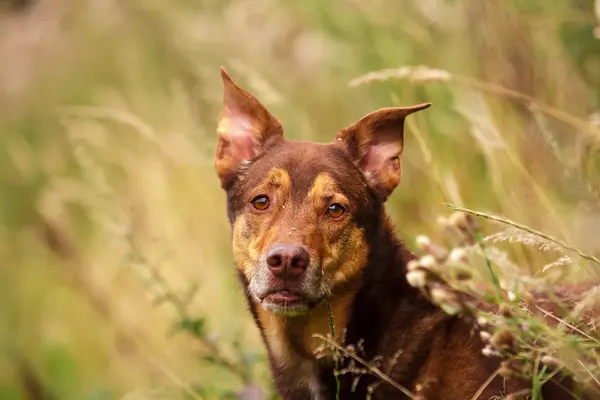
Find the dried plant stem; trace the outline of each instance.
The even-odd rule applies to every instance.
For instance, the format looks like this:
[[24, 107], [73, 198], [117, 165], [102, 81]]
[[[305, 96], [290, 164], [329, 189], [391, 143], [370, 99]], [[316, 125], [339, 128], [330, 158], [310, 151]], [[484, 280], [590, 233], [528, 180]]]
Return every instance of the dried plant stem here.
[[353, 87], [369, 83], [375, 81], [384, 81], [392, 79], [406, 79], [412, 82], [439, 82], [454, 83], [498, 96], [511, 99], [526, 104], [531, 108], [542, 113], [553, 117], [568, 124], [579, 130], [598, 136], [599, 131], [586, 121], [538, 101], [532, 97], [520, 92], [494, 83], [483, 81], [473, 78], [467, 76], [457, 75], [442, 69], [437, 69], [421, 66], [412, 66], [393, 69], [389, 69], [371, 72], [353, 79], [349, 82], [349, 86]]
[[381, 379], [395, 388], [411, 399], [418, 400], [417, 396], [401, 385], [396, 382], [377, 367], [372, 365], [353, 352], [351, 352], [341, 346], [333, 340], [326, 337], [322, 335], [317, 334], [313, 336], [322, 340], [339, 351], [363, 365], [372, 373], [377, 376]]
[[449, 80], [463, 85], [472, 87], [478, 90], [518, 101], [527, 104], [531, 108], [555, 118], [583, 131], [590, 131], [590, 125], [580, 119], [562, 111], [547, 105], [536, 100], [532, 97], [519, 92], [494, 83], [487, 82], [464, 76], [456, 75], [451, 75]]
[[[187, 303], [180, 298], [171, 288], [167, 281], [163, 277], [156, 268], [150, 266], [145, 258], [137, 248], [132, 239], [128, 236], [128, 241], [133, 254], [147, 269], [151, 276], [153, 281], [163, 292], [165, 296], [174, 307], [179, 317], [184, 320], [191, 319], [187, 309]], [[205, 347], [213, 358], [218, 361], [218, 364], [234, 375], [239, 377], [244, 384], [248, 384], [252, 381], [249, 372], [237, 365], [226, 357], [215, 343], [204, 336], [195, 336]]]
[[[336, 400], [340, 400], [340, 396], [341, 386], [339, 376], [339, 360], [337, 356], [338, 355], [334, 355], [334, 359], [335, 365], [334, 370], [334, 374], [336, 382]], [[336, 335], [335, 334], [335, 326], [334, 321], [333, 314], [330, 301], [328, 301], [327, 304], [328, 305], [329, 319], [330, 327], [332, 336], [335, 340]]]
[[498, 292], [499, 298], [500, 300], [502, 297], [502, 290], [499, 278], [494, 270], [492, 263], [490, 259], [487, 254], [486, 247], [483, 241], [482, 235], [475, 229], [474, 234], [478, 246], [479, 246], [484, 257], [485, 258], [486, 266], [491, 276], [492, 281]]
[[488, 377], [488, 378], [481, 386], [471, 399], [472, 400], [476, 400], [479, 398], [486, 388], [498, 374], [499, 370], [497, 369], [493, 374]]
[[600, 345], [600, 340], [597, 339], [591, 336], [583, 331], [577, 327], [569, 323], [564, 320], [557, 317], [552, 313], [536, 305], [536, 308], [539, 310], [546, 316], [553, 319], [561, 324], [563, 324], [569, 328], [575, 331], [583, 336], [599, 345]]
[[580, 256], [580, 257], [600, 265], [600, 259], [584, 252], [558, 239], [524, 225], [515, 222], [505, 218], [486, 213], [476, 211], [456, 206], [451, 204], [446, 204], [450, 209], [471, 214], [480, 217], [509, 225], [524, 231], [535, 235], [554, 243], [567, 250], [574, 252]]
[[132, 351], [149, 365], [164, 374], [167, 378], [180, 387], [192, 400], [204, 400], [194, 389], [157, 357], [153, 349], [144, 339], [140, 332], [136, 332], [119, 314], [113, 310], [105, 300], [111, 297], [93, 282], [85, 272], [87, 267], [81, 259], [69, 237], [56, 226], [44, 217], [40, 215], [40, 230], [49, 249], [62, 261], [67, 273], [67, 278], [70, 284], [82, 295], [86, 297], [92, 307], [101, 317], [114, 326], [117, 331], [126, 341]]

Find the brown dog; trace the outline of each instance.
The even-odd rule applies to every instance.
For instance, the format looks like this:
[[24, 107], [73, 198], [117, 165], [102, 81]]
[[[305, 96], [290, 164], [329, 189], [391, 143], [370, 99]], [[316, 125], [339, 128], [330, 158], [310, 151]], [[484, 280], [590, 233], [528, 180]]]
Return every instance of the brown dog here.
[[[369, 361], [382, 356], [381, 370], [396, 382], [422, 399], [462, 400], [471, 398], [497, 369], [499, 364], [481, 355], [482, 343], [471, 322], [445, 314], [405, 282], [406, 264], [413, 256], [396, 237], [383, 205], [400, 181], [404, 120], [410, 114], [431, 106], [426, 104], [403, 108], [385, 108], [367, 115], [354, 124], [341, 130], [330, 145], [284, 140], [282, 125], [252, 94], [241, 88], [222, 70], [224, 86], [224, 105], [218, 128], [219, 135], [215, 163], [220, 182], [227, 195], [228, 215], [231, 224], [234, 258], [252, 312], [268, 350], [272, 373], [278, 391], [284, 399], [335, 399], [334, 361], [328, 357], [316, 359], [314, 352], [323, 343], [312, 335], [331, 333], [329, 303], [336, 328], [336, 341], [345, 345], [362, 343], [361, 357]], [[341, 399], [364, 399], [370, 387], [374, 399], [409, 398], [396, 388], [371, 375], [364, 375], [357, 382], [349, 373], [340, 376]], [[479, 399], [500, 398], [523, 388], [498, 376], [480, 392]], [[543, 399], [569, 397], [554, 387]], [[349, 367], [343, 361], [339, 368]]]

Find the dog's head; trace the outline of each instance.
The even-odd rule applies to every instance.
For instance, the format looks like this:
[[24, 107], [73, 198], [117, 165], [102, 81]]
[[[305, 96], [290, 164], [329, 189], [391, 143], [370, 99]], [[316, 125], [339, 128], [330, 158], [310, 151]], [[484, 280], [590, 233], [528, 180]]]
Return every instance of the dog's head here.
[[222, 70], [224, 89], [223, 108], [218, 127], [218, 141], [215, 159], [215, 167], [228, 200], [228, 216], [232, 226], [234, 259], [252, 301], [277, 314], [294, 315], [306, 313], [331, 294], [357, 281], [367, 260], [369, 247], [365, 237], [371, 223], [382, 218], [382, 205], [398, 184], [401, 176], [400, 154], [403, 148], [403, 124], [408, 114], [427, 108], [431, 104], [423, 104], [405, 108], [388, 108], [375, 111], [339, 132], [332, 143], [324, 144], [285, 140], [280, 122], [251, 94], [240, 87]]

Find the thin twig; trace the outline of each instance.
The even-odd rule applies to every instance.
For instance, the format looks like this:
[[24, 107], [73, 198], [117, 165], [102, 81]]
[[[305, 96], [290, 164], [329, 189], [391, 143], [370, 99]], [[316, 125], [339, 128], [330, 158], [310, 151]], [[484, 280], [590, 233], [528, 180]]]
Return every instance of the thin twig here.
[[471, 399], [472, 400], [477, 400], [479, 397], [487, 387], [498, 374], [499, 373], [499, 369], [497, 369], [481, 386]]
[[[336, 384], [336, 400], [340, 400], [340, 396], [341, 386], [339, 376], [339, 360], [337, 356], [338, 355], [334, 355], [334, 360], [335, 364], [334, 373]], [[331, 331], [332, 337], [334, 338], [336, 337], [335, 332], [335, 327], [332, 309], [331, 307], [331, 303], [329, 300], [327, 301], [329, 316], [329, 320]]]
[[363, 365], [371, 372], [376, 375], [381, 379], [403, 393], [405, 395], [414, 400], [418, 400], [417, 396], [401, 385], [396, 382], [382, 371], [378, 368], [372, 365], [362, 358], [356, 354], [345, 349], [333, 340], [330, 339], [322, 335], [316, 334], [312, 336], [320, 339], [324, 341], [339, 351], [352, 358]]
[[565, 325], [569, 328], [570, 328], [599, 345], [600, 345], [600, 341], [589, 335], [575, 326], [557, 317], [549, 311], [546, 310], [537, 305], [535, 307], [547, 316], [550, 317], [560, 323]]
[[586, 365], [580, 360], [578, 360], [578, 362], [585, 370], [590, 376], [598, 385], [599, 388], [600, 386], [600, 382], [598, 379]]

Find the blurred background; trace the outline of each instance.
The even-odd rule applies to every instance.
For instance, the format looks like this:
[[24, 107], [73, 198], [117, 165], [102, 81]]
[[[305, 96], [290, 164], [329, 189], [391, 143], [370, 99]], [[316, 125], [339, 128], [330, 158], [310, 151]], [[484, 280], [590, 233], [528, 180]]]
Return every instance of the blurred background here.
[[[301, 1], [245, 0], [0, 0], [0, 399], [193, 399], [234, 398], [242, 389], [255, 386], [272, 393], [264, 349], [246, 307], [233, 267], [224, 197], [213, 169], [217, 119], [222, 99], [221, 65], [283, 121], [288, 138], [329, 142], [338, 130], [379, 107], [432, 102], [434, 107], [407, 120], [403, 181], [388, 205], [398, 232], [412, 248], [418, 234], [436, 235], [438, 217], [448, 215], [447, 203], [498, 214], [552, 235], [598, 257], [600, 251], [600, 1], [495, 0], [467, 0], [305, 0]], [[558, 256], [512, 246], [505, 261], [527, 273], [556, 281], [599, 274], [582, 264], [571, 268], [543, 268]]]

